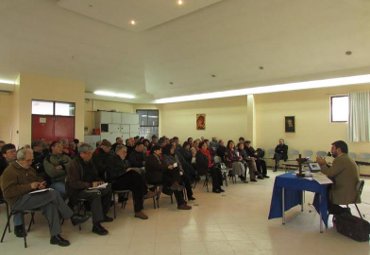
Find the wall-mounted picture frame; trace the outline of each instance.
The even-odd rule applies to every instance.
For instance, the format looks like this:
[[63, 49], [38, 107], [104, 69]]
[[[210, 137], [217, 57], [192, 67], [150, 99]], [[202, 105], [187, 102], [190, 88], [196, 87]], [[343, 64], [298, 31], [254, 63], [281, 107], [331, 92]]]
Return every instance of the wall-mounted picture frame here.
[[196, 114], [196, 129], [199, 130], [205, 130], [206, 126], [206, 114]]
[[295, 132], [295, 116], [285, 116], [285, 132], [289, 133], [291, 132]]

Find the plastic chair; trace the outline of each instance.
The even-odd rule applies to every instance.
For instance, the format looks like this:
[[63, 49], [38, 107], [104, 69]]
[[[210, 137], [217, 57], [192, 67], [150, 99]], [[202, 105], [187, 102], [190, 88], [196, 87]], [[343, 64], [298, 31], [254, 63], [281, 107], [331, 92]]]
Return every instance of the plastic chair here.
[[311, 150], [304, 150], [302, 156], [302, 157], [306, 158], [310, 158], [310, 160], [313, 155], [313, 151]]
[[327, 156], [327, 152], [325, 151], [317, 151], [316, 154], [316, 156], [323, 157]]
[[[356, 201], [360, 201], [363, 189], [365, 182], [364, 180], [359, 180], [359, 181], [356, 186], [356, 192], [357, 194]], [[361, 218], [362, 220], [363, 218], [363, 216], [360, 211], [356, 202], [352, 204], [356, 205], [355, 206], [359, 215]], [[349, 208], [349, 204], [346, 204], [347, 208]]]

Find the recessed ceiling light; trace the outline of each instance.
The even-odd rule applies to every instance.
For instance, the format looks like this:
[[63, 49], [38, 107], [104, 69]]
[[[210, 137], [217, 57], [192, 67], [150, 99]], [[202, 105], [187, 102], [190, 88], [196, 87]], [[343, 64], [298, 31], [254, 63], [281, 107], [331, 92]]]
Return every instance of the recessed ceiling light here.
[[184, 3], [184, 1], [182, 0], [178, 0], [177, 3], [179, 5], [183, 5]]
[[136, 21], [135, 20], [131, 20], [130, 23], [132, 25], [136, 25]]
[[89, 4], [89, 7], [93, 7], [93, 4]]
[[265, 68], [263, 66], [259, 66], [259, 69], [262, 70]]
[[169, 82], [170, 86], [171, 85], [175, 84], [173, 82]]
[[217, 76], [214, 74], [212, 74], [211, 77], [213, 77], [213, 78]]
[[349, 50], [344, 53], [347, 55], [351, 55], [352, 53], [353, 52]]

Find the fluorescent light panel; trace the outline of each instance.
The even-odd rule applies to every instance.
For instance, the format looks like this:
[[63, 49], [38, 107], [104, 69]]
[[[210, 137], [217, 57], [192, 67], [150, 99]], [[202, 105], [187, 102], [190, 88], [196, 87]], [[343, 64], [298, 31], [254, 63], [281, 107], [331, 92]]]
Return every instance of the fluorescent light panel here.
[[15, 82], [10, 80], [0, 79], [0, 83], [5, 84], [11, 85], [15, 85]]
[[103, 96], [114, 97], [130, 99], [132, 99], [136, 97], [133, 95], [122, 93], [118, 93], [107, 91], [94, 91], [94, 94], [97, 95]]
[[217, 92], [206, 93], [184, 96], [165, 98], [155, 100], [154, 102], [159, 104], [166, 103], [170, 103], [211, 99], [230, 97], [254, 94], [258, 94], [279, 92], [299, 90], [341, 86], [361, 84], [370, 83], [370, 73], [365, 75], [360, 75], [319, 80], [291, 83], [272, 85], [263, 86], [243, 89], [223, 91]]

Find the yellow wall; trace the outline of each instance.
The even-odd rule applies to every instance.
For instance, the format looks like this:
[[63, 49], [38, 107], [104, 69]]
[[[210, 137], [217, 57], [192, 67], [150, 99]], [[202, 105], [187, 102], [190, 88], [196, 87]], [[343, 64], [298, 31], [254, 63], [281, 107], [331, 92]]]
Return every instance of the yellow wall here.
[[[169, 137], [178, 136], [182, 142], [189, 137], [197, 138], [204, 137], [209, 139], [214, 136], [220, 139], [228, 140], [229, 139], [237, 140], [240, 136], [246, 136], [247, 132], [247, 99], [246, 95], [241, 97], [227, 98], [221, 99], [169, 104], [162, 105], [162, 112], [160, 121], [162, 126], [161, 131], [161, 135], [165, 135]], [[206, 114], [206, 130], [196, 130], [196, 114]]]
[[19, 92], [14, 92], [15, 96], [19, 96], [19, 102], [15, 102], [19, 107], [19, 124], [17, 130], [19, 130], [18, 138], [19, 140], [19, 145], [30, 144], [31, 140], [31, 124], [32, 126], [31, 117], [31, 103], [33, 99], [69, 102], [74, 102], [76, 107], [75, 116], [75, 137], [79, 139], [83, 140], [84, 130], [84, 96], [85, 84], [80, 81], [74, 81], [40, 75], [30, 74], [22, 74], [20, 76]]
[[14, 96], [13, 94], [0, 92], [0, 140], [5, 140], [3, 141], [8, 142], [12, 141], [13, 132], [13, 118], [12, 120], [13, 112], [13, 106]]
[[[283, 138], [290, 148], [297, 149], [301, 151], [308, 149], [316, 151], [321, 150], [329, 151], [331, 142], [339, 139], [347, 141], [347, 123], [330, 123], [330, 96], [334, 95], [347, 94], [352, 91], [370, 90], [370, 85], [362, 85], [360, 86], [349, 86], [333, 88], [320, 89], [268, 94], [255, 95], [256, 111], [256, 131], [257, 137], [256, 141], [258, 145], [267, 149], [276, 147], [279, 138]], [[296, 129], [295, 133], [285, 133], [284, 122], [284, 116], [295, 116]], [[369, 151], [369, 143], [349, 143], [349, 150], [357, 153]]]

